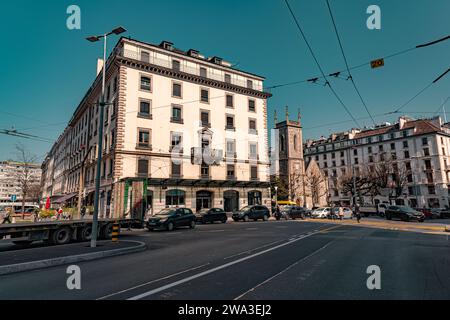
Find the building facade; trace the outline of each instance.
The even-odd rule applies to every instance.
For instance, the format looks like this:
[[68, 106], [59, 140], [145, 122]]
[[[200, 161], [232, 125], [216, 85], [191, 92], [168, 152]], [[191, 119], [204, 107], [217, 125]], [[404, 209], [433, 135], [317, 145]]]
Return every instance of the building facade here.
[[165, 41], [158, 45], [122, 38], [116, 46], [107, 63], [105, 120], [100, 125], [98, 119], [101, 88], [101, 73], [97, 78], [77, 109], [67, 128], [53, 147], [43, 165], [44, 175], [42, 191], [44, 196], [62, 197], [66, 200], [80, 196], [83, 204], [89, 205], [93, 203], [96, 168], [98, 129], [99, 125], [104, 126], [100, 210], [102, 216], [141, 216], [149, 209], [154, 212], [166, 207], [183, 206], [196, 210], [213, 207], [221, 207], [230, 212], [245, 205], [270, 203], [267, 115], [267, 100], [271, 95], [263, 91], [263, 77], [236, 69], [219, 57], [206, 58], [196, 50], [182, 51]]
[[18, 206], [22, 202], [23, 196], [23, 185], [26, 184], [29, 190], [25, 200], [26, 204], [37, 204], [39, 200], [38, 198], [39, 192], [39, 186], [41, 178], [41, 170], [40, 165], [34, 164], [26, 164], [10, 161], [0, 162], [0, 205], [12, 205], [12, 196], [17, 197], [15, 202]]
[[[393, 176], [387, 180], [388, 188], [377, 195], [363, 196], [364, 204], [375, 204], [383, 202], [409, 205], [413, 207], [426, 207], [433, 208], [449, 206], [450, 169], [449, 164], [450, 126], [442, 122], [441, 118], [415, 120], [402, 116], [397, 123], [380, 125], [373, 129], [363, 130], [355, 129], [345, 132], [331, 135], [328, 139], [323, 137], [317, 141], [309, 140], [305, 145], [305, 155], [306, 161], [315, 160], [329, 181], [329, 198], [332, 203], [350, 204], [352, 200], [352, 195], [342, 189], [340, 182], [346, 176], [360, 176], [365, 171], [374, 172], [381, 163], [387, 164], [387, 168], [392, 168]], [[404, 183], [395, 185], [399, 175], [404, 175]]]

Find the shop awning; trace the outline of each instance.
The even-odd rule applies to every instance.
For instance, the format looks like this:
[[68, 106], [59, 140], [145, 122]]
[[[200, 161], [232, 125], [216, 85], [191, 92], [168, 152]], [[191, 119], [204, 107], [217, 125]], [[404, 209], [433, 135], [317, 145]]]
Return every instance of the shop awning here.
[[66, 202], [72, 199], [77, 196], [77, 193], [72, 193], [63, 196], [57, 199], [52, 201], [55, 204], [61, 204]]

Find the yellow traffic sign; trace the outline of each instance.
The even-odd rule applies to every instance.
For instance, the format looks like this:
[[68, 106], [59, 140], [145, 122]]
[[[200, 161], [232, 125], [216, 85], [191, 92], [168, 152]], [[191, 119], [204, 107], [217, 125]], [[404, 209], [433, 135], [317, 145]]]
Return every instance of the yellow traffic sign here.
[[372, 69], [379, 68], [379, 67], [383, 67], [384, 65], [384, 59], [376, 59], [378, 60], [371, 61], [371, 65]]

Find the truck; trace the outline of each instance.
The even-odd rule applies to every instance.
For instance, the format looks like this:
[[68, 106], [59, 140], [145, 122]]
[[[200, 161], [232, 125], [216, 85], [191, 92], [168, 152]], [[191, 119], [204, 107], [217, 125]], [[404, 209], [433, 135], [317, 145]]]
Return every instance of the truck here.
[[360, 213], [364, 215], [366, 217], [368, 217], [372, 215], [377, 215], [381, 217], [384, 217], [388, 204], [386, 203], [379, 203], [381, 204], [374, 205], [366, 204], [360, 207]]
[[[93, 220], [54, 220], [56, 221], [30, 223], [4, 224], [0, 224], [0, 240], [7, 238], [17, 245], [29, 245], [37, 241], [43, 241], [50, 245], [63, 245], [72, 242], [82, 242], [91, 241]], [[111, 238], [113, 225], [117, 223], [122, 227], [136, 226], [143, 227], [143, 222], [136, 219], [99, 219], [98, 224], [98, 239], [107, 240]]]

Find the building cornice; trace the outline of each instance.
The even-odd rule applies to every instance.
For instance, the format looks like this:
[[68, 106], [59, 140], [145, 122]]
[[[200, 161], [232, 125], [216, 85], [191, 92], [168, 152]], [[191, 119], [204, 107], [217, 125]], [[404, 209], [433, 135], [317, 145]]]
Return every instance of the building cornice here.
[[208, 86], [219, 89], [242, 94], [258, 98], [265, 99], [272, 97], [271, 93], [259, 91], [234, 85], [228, 83], [210, 79], [178, 71], [133, 59], [121, 56], [117, 56], [117, 60], [120, 65], [155, 74], [201, 85]]

